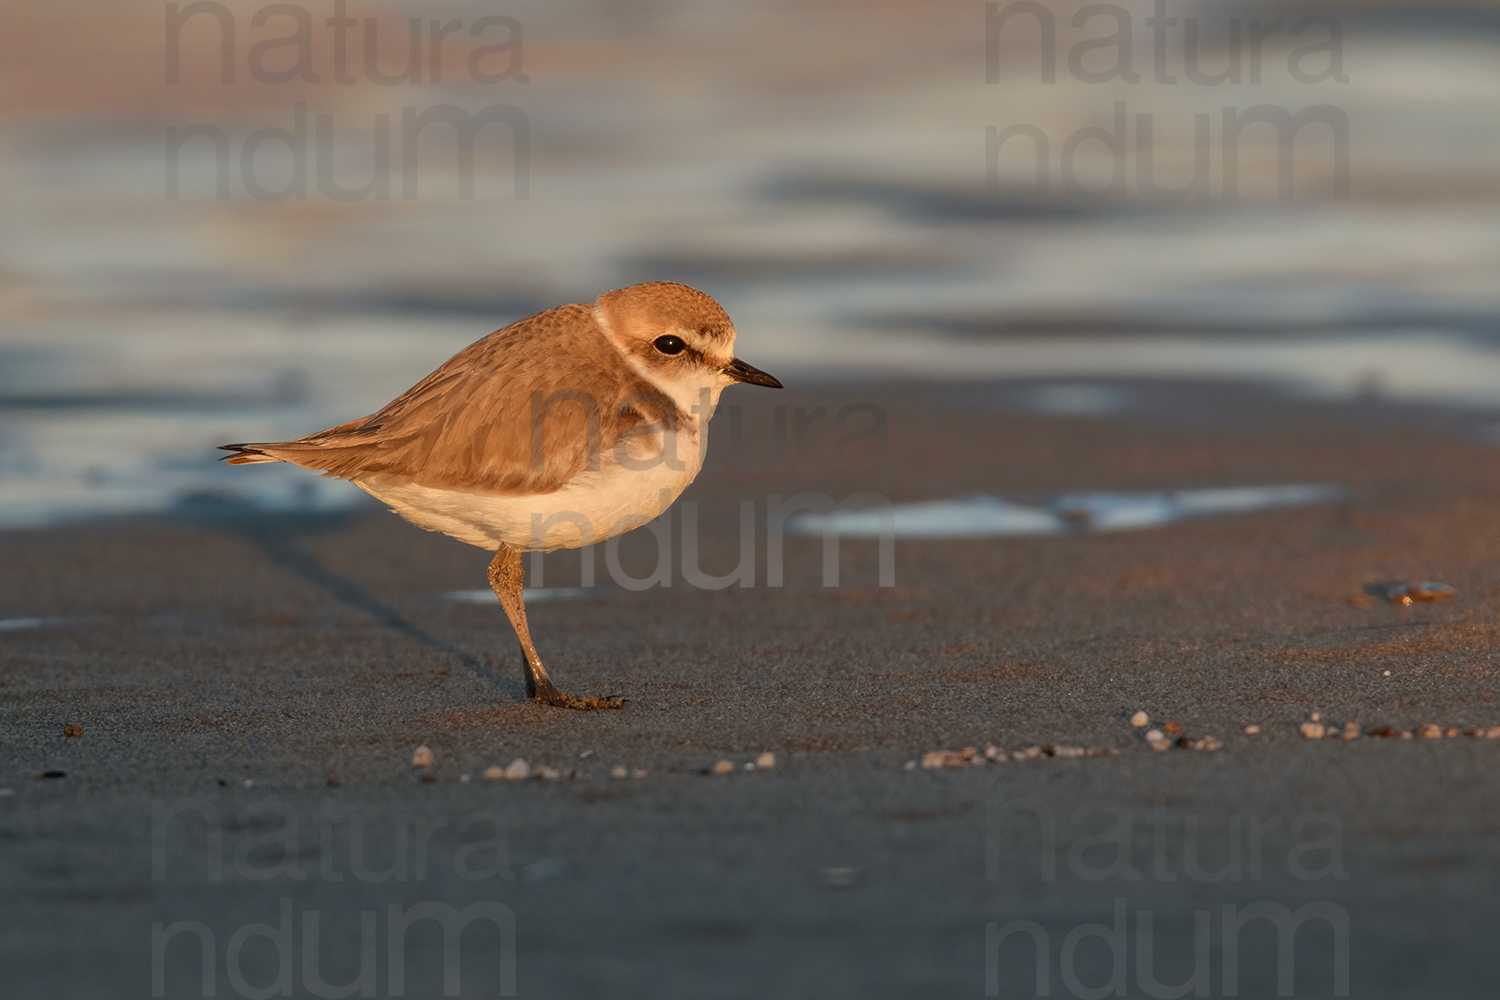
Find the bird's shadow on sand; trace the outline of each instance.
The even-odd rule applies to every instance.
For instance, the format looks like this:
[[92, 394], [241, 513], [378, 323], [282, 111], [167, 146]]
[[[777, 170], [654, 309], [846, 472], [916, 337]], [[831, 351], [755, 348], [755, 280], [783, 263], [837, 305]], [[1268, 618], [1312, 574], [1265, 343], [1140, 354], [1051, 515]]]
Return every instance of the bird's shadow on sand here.
[[236, 498], [202, 494], [183, 498], [172, 511], [176, 516], [199, 523], [208, 524], [251, 543], [270, 561], [323, 589], [341, 603], [369, 615], [375, 620], [430, 649], [455, 657], [472, 671], [519, 702], [526, 701], [524, 686], [519, 679], [499, 674], [468, 650], [415, 624], [355, 582], [327, 568], [300, 543], [300, 539], [345, 529], [352, 515], [344, 512], [267, 512]]

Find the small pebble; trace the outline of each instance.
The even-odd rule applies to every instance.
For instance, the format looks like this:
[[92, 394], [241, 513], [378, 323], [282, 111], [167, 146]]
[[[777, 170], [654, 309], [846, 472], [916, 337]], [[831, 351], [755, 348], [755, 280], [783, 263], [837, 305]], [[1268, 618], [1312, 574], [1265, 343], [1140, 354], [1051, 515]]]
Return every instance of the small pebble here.
[[590, 749], [584, 751], [579, 754], [579, 759], [583, 759], [588, 757], [592, 755], [593, 751]]
[[1181, 732], [1181, 726], [1172, 722], [1167, 722], [1162, 727], [1165, 732], [1171, 734], [1176, 734]]
[[1459, 736], [1459, 730], [1456, 728], [1450, 728], [1446, 731], [1446, 735], [1451, 738]]
[[921, 759], [921, 767], [925, 769], [945, 768], [955, 768], [965, 766], [975, 759], [973, 755], [966, 757], [963, 752], [947, 751], [939, 751], [926, 752]]
[[1301, 734], [1308, 739], [1320, 739], [1325, 737], [1326, 733], [1326, 728], [1322, 723], [1315, 721], [1309, 721], [1303, 723], [1300, 728]]
[[433, 762], [433, 752], [425, 745], [417, 747], [413, 754], [412, 761], [412, 766], [422, 768], [430, 767]]
[[1137, 711], [1131, 717], [1130, 721], [1133, 726], [1139, 728], [1145, 728], [1149, 723], [1149, 715], [1144, 711]]
[[1375, 727], [1368, 731], [1366, 735], [1372, 738], [1410, 738], [1410, 733], [1406, 731], [1397, 729], [1387, 726]]
[[1408, 593], [1412, 601], [1425, 602], [1452, 599], [1456, 594], [1456, 590], [1451, 586], [1438, 582], [1424, 582], [1408, 586]]
[[1486, 728], [1482, 727], [1468, 731], [1467, 735], [1474, 738], [1489, 739], [1500, 738], [1500, 726]]
[[628, 775], [627, 769], [623, 766], [615, 766], [611, 771], [611, 777], [616, 780], [625, 779]]
[[531, 769], [527, 762], [524, 759], [518, 758], [504, 768], [503, 774], [506, 779], [513, 780], [519, 780], [529, 778]]
[[[904, 770], [954, 768], [969, 766], [982, 766], [990, 762], [1003, 763], [1011, 760], [1020, 761], [1049, 757], [1062, 758], [1101, 757], [1117, 755], [1119, 751], [1113, 748], [1087, 748], [1076, 745], [1036, 745], [1012, 752], [1006, 752], [993, 745], [988, 746], [982, 754], [972, 747], [967, 747], [960, 751], [933, 751], [924, 753], [920, 759], [907, 761], [902, 765]], [[1163, 748], [1169, 744], [1161, 733], [1153, 730], [1156, 739], [1162, 740]], [[1152, 734], [1147, 734], [1148, 741], [1152, 741]]]
[[70, 738], [80, 738], [83, 734], [83, 729], [81, 725], [73, 723], [69, 723], [64, 725], [64, 736]]
[[857, 884], [859, 875], [859, 869], [851, 867], [835, 867], [823, 869], [820, 874], [820, 879], [825, 886], [836, 888], [849, 887]]
[[464, 773], [459, 776], [459, 782], [465, 784], [470, 783], [471, 779], [471, 775], [468, 773]]
[[1428, 723], [1419, 727], [1416, 733], [1417, 737], [1426, 739], [1435, 738], [1441, 738], [1443, 735], [1443, 729], [1435, 724]]
[[752, 771], [756, 770], [756, 764], [753, 762], [746, 762], [742, 767], [743, 770], [748, 771]]
[[713, 766], [713, 773], [720, 775], [729, 774], [735, 769], [733, 763], [727, 760], [720, 760]]
[[643, 779], [647, 777], [648, 771], [645, 769], [636, 769], [633, 773], [634, 778], [639, 779]]
[[1309, 717], [1311, 722], [1320, 722], [1320, 713], [1316, 712], [1312, 712]]
[[1211, 751], [1221, 749], [1223, 745], [1219, 739], [1211, 735], [1207, 735], [1199, 739], [1192, 739], [1184, 736], [1178, 740], [1178, 746], [1185, 749], [1201, 751]]
[[485, 781], [492, 781], [505, 780], [507, 777], [505, 769], [497, 765], [487, 767], [483, 772], [482, 776]]
[[1156, 729], [1152, 729], [1145, 734], [1145, 738], [1149, 746], [1154, 750], [1160, 751], [1169, 749], [1171, 744], [1160, 730]]
[[1391, 676], [1391, 670], [1387, 669], [1383, 671], [1383, 676], [1387, 677]]
[[561, 772], [557, 769], [540, 765], [533, 771], [533, 777], [545, 780], [556, 780], [561, 777]]
[[248, 788], [246, 789], [253, 787], [255, 783], [253, 779], [246, 778], [243, 782], [243, 787]]
[[755, 762], [756, 767], [764, 769], [774, 767], [776, 762], [775, 753], [768, 751], [760, 753]]
[[1247, 735], [1258, 735], [1261, 731], [1261, 726], [1254, 724], [1244, 726], [1244, 733]]
[[1414, 603], [1423, 603], [1451, 599], [1456, 595], [1456, 590], [1451, 586], [1438, 582], [1422, 582], [1420, 583], [1383, 583], [1366, 585], [1365, 592], [1372, 596], [1383, 598], [1393, 605], [1408, 606]]
[[1360, 730], [1358, 724], [1351, 722], [1344, 724], [1342, 732], [1342, 739], [1347, 741], [1355, 739], [1360, 736]]

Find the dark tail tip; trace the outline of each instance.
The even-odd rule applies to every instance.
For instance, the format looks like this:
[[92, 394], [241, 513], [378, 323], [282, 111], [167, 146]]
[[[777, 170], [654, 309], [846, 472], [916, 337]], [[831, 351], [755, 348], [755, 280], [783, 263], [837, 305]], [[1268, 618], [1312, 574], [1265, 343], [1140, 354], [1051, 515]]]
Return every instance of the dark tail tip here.
[[219, 460], [235, 464], [242, 464], [260, 459], [270, 461], [276, 461], [273, 457], [269, 456], [256, 444], [243, 443], [218, 446], [218, 450], [230, 451], [235, 454], [223, 457]]

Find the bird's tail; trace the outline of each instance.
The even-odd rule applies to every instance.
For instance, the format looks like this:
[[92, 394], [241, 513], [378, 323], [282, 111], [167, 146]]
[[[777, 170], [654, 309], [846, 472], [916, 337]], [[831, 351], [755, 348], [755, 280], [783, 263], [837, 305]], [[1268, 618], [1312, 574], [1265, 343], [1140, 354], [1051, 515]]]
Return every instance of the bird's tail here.
[[220, 446], [220, 450], [230, 451], [235, 453], [222, 459], [228, 464], [235, 465], [279, 462], [284, 460], [267, 453], [264, 449], [276, 446], [269, 443], [242, 443]]

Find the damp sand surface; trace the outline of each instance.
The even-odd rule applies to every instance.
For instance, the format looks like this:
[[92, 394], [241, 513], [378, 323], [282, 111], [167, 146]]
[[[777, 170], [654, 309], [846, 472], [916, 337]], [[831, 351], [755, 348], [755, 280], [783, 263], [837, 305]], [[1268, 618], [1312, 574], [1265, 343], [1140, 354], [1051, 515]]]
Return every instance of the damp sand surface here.
[[[1155, 409], [1063, 418], [1006, 407], [1005, 385], [866, 383], [746, 399], [741, 440], [715, 439], [716, 459], [683, 500], [697, 503], [697, 566], [727, 575], [739, 552], [739, 501], [753, 501], [762, 525], [769, 495], [878, 493], [903, 504], [972, 496], [1138, 495], [1283, 484], [1336, 484], [1332, 502], [1196, 518], [1133, 531], [1076, 531], [1027, 537], [898, 540], [893, 587], [881, 587], [877, 541], [845, 541], [838, 586], [824, 586], [820, 536], [786, 536], [782, 587], [766, 587], [765, 532], [757, 534], [756, 587], [693, 588], [680, 572], [682, 507], [673, 521], [673, 586], [631, 590], [600, 554], [588, 588], [575, 552], [548, 555], [530, 621], [543, 656], [564, 690], [629, 699], [623, 711], [572, 714], [523, 702], [516, 646], [498, 606], [453, 597], [483, 586], [486, 555], [371, 509], [291, 513], [204, 502], [169, 515], [0, 533], [0, 960], [11, 997], [151, 997], [154, 928], [197, 922], [159, 949], [165, 996], [202, 996], [199, 947], [211, 944], [218, 996], [276, 981], [278, 948], [243, 928], [285, 928], [293, 995], [305, 995], [308, 913], [316, 914], [321, 977], [335, 985], [360, 975], [361, 914], [373, 914], [376, 995], [391, 995], [391, 906], [489, 904], [461, 938], [463, 995], [547, 995], [894, 997], [983, 995], [992, 970], [1003, 995], [1036, 995], [1030, 931], [1006, 937], [987, 968], [987, 930], [1027, 920], [1044, 933], [1052, 991], [1111, 980], [1110, 940], [1064, 941], [1082, 925], [1123, 935], [1127, 995], [1147, 995], [1136, 948], [1150, 919], [1157, 980], [1179, 984], [1193, 975], [1195, 919], [1209, 920], [1212, 995], [1225, 991], [1225, 913], [1297, 911], [1295, 995], [1334, 995], [1346, 970], [1351, 996], [1486, 996], [1496, 978], [1500, 741], [1462, 735], [1499, 725], [1500, 454], [1469, 431], [1491, 417], [1361, 402], [1316, 404], [1249, 389], [1132, 386]], [[828, 424], [778, 462], [772, 406], [839, 408], [876, 401], [889, 417], [887, 443], [833, 448], [843, 430]], [[1238, 994], [1275, 995], [1275, 928], [1260, 920], [1238, 932]], [[402, 947], [407, 995], [440, 995], [444, 954], [437, 924], [417, 922]], [[1450, 599], [1399, 605], [1366, 589], [1392, 581], [1445, 583]], [[1426, 739], [1306, 738], [1313, 712], [1330, 727], [1443, 734]], [[621, 570], [649, 577], [658, 540], [638, 531], [618, 547]], [[919, 766], [944, 750], [963, 766]]]

